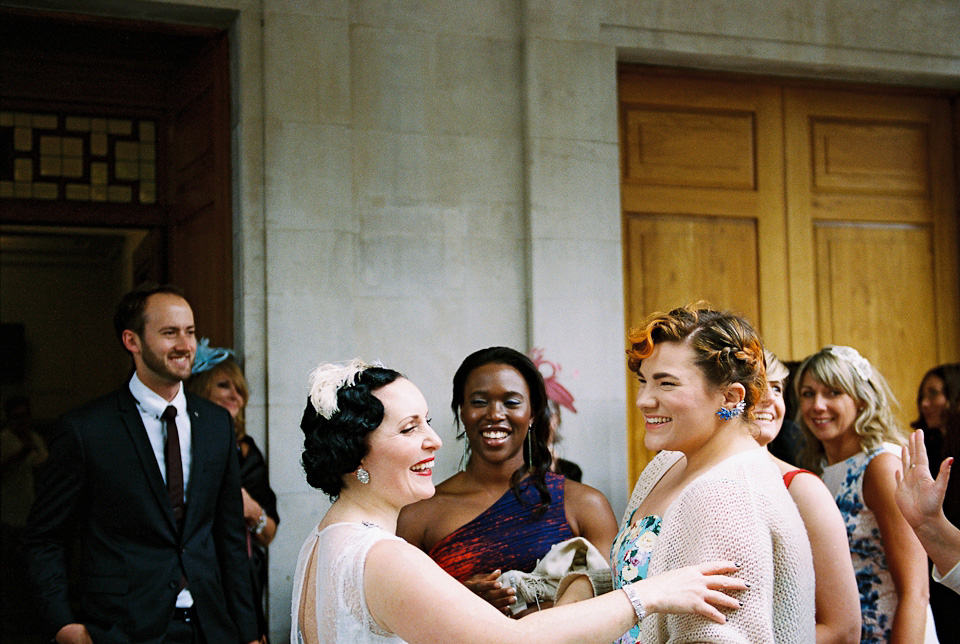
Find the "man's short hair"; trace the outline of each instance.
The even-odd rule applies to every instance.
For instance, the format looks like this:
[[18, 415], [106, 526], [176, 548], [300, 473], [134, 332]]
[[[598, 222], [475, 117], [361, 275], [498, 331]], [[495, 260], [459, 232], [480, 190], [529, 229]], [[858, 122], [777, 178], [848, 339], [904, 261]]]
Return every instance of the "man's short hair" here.
[[186, 299], [183, 291], [180, 287], [170, 284], [159, 284], [146, 282], [140, 285], [124, 295], [118, 304], [114, 318], [114, 325], [117, 336], [122, 341], [122, 335], [125, 330], [130, 330], [142, 337], [145, 322], [145, 310], [147, 299], [154, 294], [171, 294]]

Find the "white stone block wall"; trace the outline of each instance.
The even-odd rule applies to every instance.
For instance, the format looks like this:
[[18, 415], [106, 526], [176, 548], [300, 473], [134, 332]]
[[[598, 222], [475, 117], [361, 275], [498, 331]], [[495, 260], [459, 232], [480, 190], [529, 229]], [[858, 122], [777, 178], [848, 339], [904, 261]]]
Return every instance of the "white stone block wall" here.
[[500, 343], [526, 348], [526, 253], [522, 177], [520, 53], [513, 2], [428, 3], [392, 2], [314, 3], [264, 2], [264, 68], [266, 293], [268, 441], [272, 483], [280, 498], [281, 529], [271, 549], [270, 613], [274, 639], [282, 639], [289, 623], [290, 580], [300, 544], [328, 506], [324, 495], [307, 487], [299, 466], [301, 435], [298, 427], [305, 399], [307, 372], [320, 360], [343, 360], [357, 355], [381, 361], [408, 374], [423, 390], [431, 406], [434, 423], [447, 446], [438, 460], [437, 479], [453, 474], [459, 457], [449, 409], [449, 382], [459, 361], [473, 349]]

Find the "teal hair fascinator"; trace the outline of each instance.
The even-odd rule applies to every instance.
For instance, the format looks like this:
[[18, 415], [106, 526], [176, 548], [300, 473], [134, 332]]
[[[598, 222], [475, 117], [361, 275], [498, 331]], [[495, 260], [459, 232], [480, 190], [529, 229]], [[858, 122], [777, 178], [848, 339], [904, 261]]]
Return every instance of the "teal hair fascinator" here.
[[234, 357], [234, 351], [226, 348], [209, 347], [210, 338], [203, 338], [198, 341], [194, 362], [191, 373], [195, 375], [212, 369], [230, 357]]

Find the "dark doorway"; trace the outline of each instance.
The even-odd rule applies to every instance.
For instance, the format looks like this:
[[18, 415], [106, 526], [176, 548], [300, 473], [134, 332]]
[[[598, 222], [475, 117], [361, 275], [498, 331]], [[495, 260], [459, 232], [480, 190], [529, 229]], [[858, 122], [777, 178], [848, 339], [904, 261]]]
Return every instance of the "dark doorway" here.
[[[121, 294], [141, 281], [170, 281], [183, 286], [193, 306], [199, 332], [217, 346], [233, 346], [232, 238], [228, 42], [226, 32], [220, 29], [0, 8], [0, 311], [4, 352], [17, 357], [15, 368], [3, 370], [2, 401], [24, 396], [31, 401], [33, 421], [41, 432], [60, 413], [121, 385], [131, 365], [112, 332], [112, 309]], [[30, 622], [22, 572], [7, 566], [8, 536], [15, 535], [4, 522], [3, 619], [0, 637], [4, 642], [39, 642]]]

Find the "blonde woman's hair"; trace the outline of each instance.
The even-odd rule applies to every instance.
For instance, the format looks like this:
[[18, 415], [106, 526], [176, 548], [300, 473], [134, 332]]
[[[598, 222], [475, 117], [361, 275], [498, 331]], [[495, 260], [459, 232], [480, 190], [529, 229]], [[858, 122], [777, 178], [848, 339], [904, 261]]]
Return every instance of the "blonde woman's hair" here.
[[[846, 393], [855, 401], [858, 411], [853, 428], [860, 440], [861, 449], [866, 452], [873, 452], [885, 442], [905, 445], [906, 437], [894, 414], [899, 405], [886, 380], [875, 368], [852, 347], [829, 345], [804, 360], [798, 369], [794, 381], [794, 390], [802, 407], [801, 393], [803, 377], [807, 372], [818, 383]], [[802, 455], [805, 466], [817, 473], [821, 472], [826, 462], [824, 446], [807, 427], [798, 406], [797, 421], [804, 435], [806, 443]]]
[[766, 370], [766, 375], [768, 382], [777, 381], [785, 381], [790, 373], [788, 368], [779, 360], [775, 354], [767, 349], [764, 349], [764, 354]]
[[231, 356], [207, 370], [193, 375], [186, 381], [186, 390], [209, 400], [216, 385], [217, 380], [224, 376], [230, 379], [242, 398], [243, 403], [234, 420], [234, 427], [238, 441], [245, 435], [245, 409], [250, 396], [247, 382], [241, 369]]

